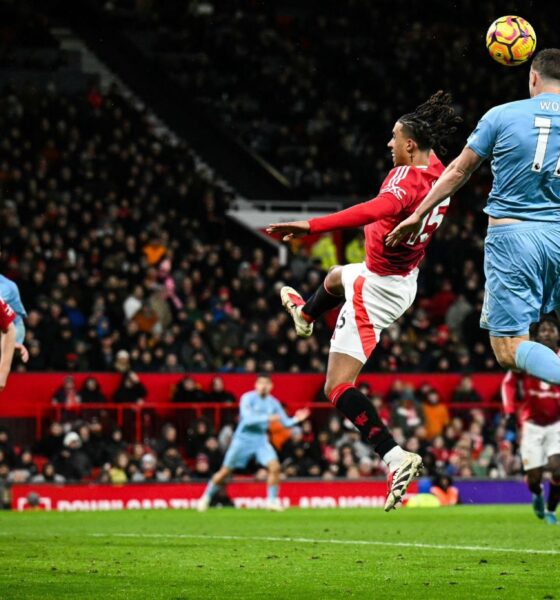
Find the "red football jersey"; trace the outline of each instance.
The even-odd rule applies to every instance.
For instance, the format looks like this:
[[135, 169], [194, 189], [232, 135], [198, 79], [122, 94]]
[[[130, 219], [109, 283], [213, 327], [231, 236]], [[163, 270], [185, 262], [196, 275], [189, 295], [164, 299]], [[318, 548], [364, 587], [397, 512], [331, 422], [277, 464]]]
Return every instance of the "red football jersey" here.
[[380, 275], [406, 275], [416, 268], [425, 256], [426, 247], [435, 231], [441, 223], [449, 205], [449, 198], [432, 210], [425, 218], [418, 236], [414, 239], [404, 241], [394, 248], [388, 247], [385, 243], [385, 238], [400, 222], [411, 214], [419, 206], [443, 172], [445, 167], [434, 153], [430, 157], [430, 164], [426, 167], [403, 166], [392, 169], [381, 187], [380, 195], [391, 194], [399, 201], [400, 209], [398, 213], [375, 222], [365, 227], [366, 263], [369, 270]]
[[385, 245], [385, 239], [395, 226], [412, 213], [424, 199], [443, 172], [445, 167], [433, 152], [428, 165], [423, 167], [403, 166], [392, 169], [386, 178], [376, 198], [330, 215], [309, 220], [311, 234], [320, 233], [340, 229], [364, 226], [366, 258], [366, 264], [369, 270], [380, 275], [406, 275], [416, 268], [424, 257], [426, 247], [433, 233], [441, 223], [449, 203], [449, 199], [445, 200], [425, 217], [420, 233], [414, 240], [409, 239], [392, 248]]
[[15, 313], [11, 307], [7, 304], [0, 298], [0, 330], [4, 332], [8, 329], [9, 325], [14, 321], [16, 317]]
[[560, 386], [550, 384], [524, 373], [520, 373], [509, 371], [504, 380], [502, 386], [502, 399], [506, 413], [511, 414], [515, 413], [515, 399], [518, 395], [522, 401], [518, 415], [521, 423], [529, 421], [541, 426], [550, 425], [560, 420]]

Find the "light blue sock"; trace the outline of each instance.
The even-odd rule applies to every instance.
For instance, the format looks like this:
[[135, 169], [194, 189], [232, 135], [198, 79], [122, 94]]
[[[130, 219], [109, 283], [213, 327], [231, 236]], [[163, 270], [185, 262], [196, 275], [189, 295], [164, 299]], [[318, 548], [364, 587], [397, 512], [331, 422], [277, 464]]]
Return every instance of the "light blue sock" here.
[[211, 481], [210, 481], [207, 486], [205, 490], [204, 495], [211, 499], [215, 494], [218, 491], [219, 487]]
[[278, 498], [279, 490], [279, 486], [277, 485], [269, 485], [267, 488], [267, 498], [272, 501], [277, 499]]
[[542, 344], [530, 341], [524, 341], [518, 345], [515, 358], [517, 367], [531, 375], [552, 384], [560, 385], [560, 357], [552, 350]]

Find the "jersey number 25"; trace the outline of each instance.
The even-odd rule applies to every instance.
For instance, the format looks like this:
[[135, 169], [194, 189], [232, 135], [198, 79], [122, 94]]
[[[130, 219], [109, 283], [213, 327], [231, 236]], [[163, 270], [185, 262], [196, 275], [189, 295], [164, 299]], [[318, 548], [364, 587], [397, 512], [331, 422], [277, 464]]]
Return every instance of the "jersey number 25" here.
[[[450, 203], [450, 198], [446, 198], [441, 203], [434, 207], [434, 209], [424, 217], [419, 233], [414, 237], [407, 241], [407, 245], [414, 245], [423, 243], [427, 241], [430, 234], [434, 232], [441, 224], [445, 215], [439, 212], [440, 207], [447, 207]], [[429, 228], [434, 228], [429, 231], [428, 232]]]

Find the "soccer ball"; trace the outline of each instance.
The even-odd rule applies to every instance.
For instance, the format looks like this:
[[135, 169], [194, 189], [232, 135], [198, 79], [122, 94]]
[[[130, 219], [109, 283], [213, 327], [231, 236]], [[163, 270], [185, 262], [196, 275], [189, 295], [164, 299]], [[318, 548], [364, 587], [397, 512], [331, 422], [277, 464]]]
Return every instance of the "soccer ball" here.
[[515, 66], [523, 63], [529, 59], [534, 53], [536, 46], [536, 35], [532, 26], [523, 18], [516, 16], [505, 16], [497, 19], [492, 23], [486, 35], [486, 44], [491, 57], [496, 61], [503, 65], [510, 66]]

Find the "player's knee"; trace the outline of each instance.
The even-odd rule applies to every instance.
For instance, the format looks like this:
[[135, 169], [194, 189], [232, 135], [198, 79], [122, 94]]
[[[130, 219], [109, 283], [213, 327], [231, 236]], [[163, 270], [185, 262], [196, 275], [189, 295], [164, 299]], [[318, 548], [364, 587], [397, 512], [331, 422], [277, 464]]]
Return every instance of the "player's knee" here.
[[515, 353], [509, 348], [495, 348], [495, 355], [498, 363], [502, 368], [507, 370], [516, 368]]
[[213, 477], [214, 483], [219, 484], [223, 482], [229, 477], [231, 473], [230, 469], [226, 467], [222, 467]]
[[340, 265], [336, 265], [329, 268], [327, 275], [325, 279], [325, 286], [329, 292], [337, 294], [339, 293], [343, 293], [342, 280], [342, 268]]
[[517, 348], [520, 342], [523, 341], [523, 338], [519, 338], [497, 337], [491, 336], [491, 345], [498, 363], [504, 369], [516, 369], [516, 354]]
[[324, 395], [328, 398], [330, 398], [330, 396], [334, 388], [335, 387], [331, 381], [327, 378], [324, 385], [323, 389]]
[[272, 461], [268, 464], [268, 468], [269, 474], [274, 475], [279, 475], [281, 471], [281, 467], [279, 462], [277, 461]]
[[334, 391], [340, 384], [345, 382], [332, 378], [327, 377], [323, 390], [326, 397], [330, 400]]

